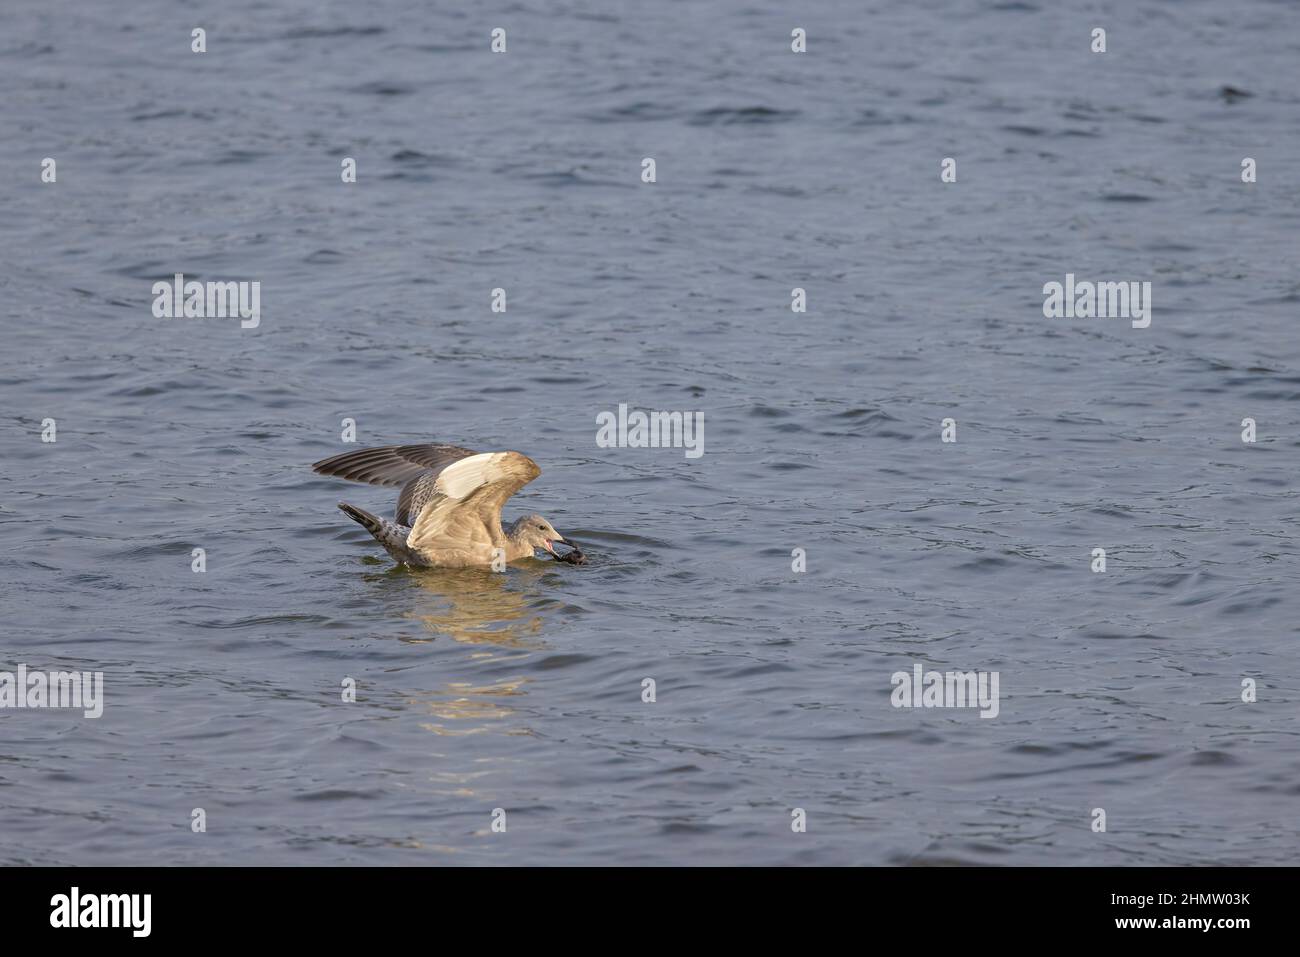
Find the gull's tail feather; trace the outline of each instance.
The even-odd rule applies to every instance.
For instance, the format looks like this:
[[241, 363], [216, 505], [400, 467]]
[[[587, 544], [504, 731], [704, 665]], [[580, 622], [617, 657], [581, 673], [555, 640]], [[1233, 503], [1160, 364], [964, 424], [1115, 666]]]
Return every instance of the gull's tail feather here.
[[408, 564], [420, 564], [419, 559], [405, 546], [410, 529], [390, 520], [380, 518], [364, 510], [345, 503], [339, 503], [340, 510], [369, 531], [374, 538], [384, 547], [396, 561]]
[[364, 527], [378, 540], [382, 541], [381, 536], [385, 522], [376, 516], [364, 510], [345, 503], [339, 503], [339, 508], [352, 519]]

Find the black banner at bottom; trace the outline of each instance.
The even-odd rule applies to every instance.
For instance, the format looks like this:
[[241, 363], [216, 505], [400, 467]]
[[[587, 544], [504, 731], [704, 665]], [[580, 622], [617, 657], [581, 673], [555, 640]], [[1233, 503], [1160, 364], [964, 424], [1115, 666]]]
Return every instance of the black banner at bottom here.
[[[1150, 943], [1200, 938], [1225, 946], [1272, 937], [1286, 926], [1284, 912], [1298, 876], [1293, 868], [1103, 869], [633, 869], [531, 869], [9, 868], [0, 873], [0, 914], [7, 943], [76, 937], [76, 944], [153, 941], [204, 944], [270, 942], [374, 945], [431, 932], [487, 930], [495, 943], [512, 931], [539, 939], [593, 936], [607, 928], [614, 933], [654, 934], [686, 920], [727, 935], [733, 946], [750, 934], [763, 941], [776, 926], [796, 931], [814, 918], [817, 932], [849, 931], [856, 936], [906, 928], [927, 933], [963, 928], [1002, 942], [1054, 933], [1069, 941], [1102, 938]], [[951, 939], [973, 944], [975, 935]]]

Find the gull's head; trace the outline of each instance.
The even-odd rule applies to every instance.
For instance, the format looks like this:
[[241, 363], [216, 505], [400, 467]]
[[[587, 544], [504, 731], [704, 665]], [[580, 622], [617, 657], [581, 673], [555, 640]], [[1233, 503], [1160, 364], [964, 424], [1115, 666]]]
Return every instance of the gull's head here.
[[540, 548], [554, 555], [553, 543], [566, 541], [547, 519], [537, 514], [532, 514], [516, 521], [512, 529], [514, 537], [536, 548]]

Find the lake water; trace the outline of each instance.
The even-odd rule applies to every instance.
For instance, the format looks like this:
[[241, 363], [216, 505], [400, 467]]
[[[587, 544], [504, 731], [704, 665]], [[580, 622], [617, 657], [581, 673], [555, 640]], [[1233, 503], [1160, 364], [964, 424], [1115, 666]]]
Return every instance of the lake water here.
[[[526, 3], [486, 10], [450, 4], [47, 2], [6, 11], [0, 46], [4, 349], [0, 375], [0, 669], [103, 671], [103, 716], [51, 709], [0, 711], [0, 861], [10, 864], [1279, 864], [1295, 861], [1300, 787], [1298, 556], [1300, 35], [1293, 6], [1274, 3], [807, 3], [785, 12], [749, 4]], [[505, 512], [540, 511], [591, 556], [585, 568], [526, 561], [504, 573], [399, 571], [336, 502], [392, 514], [396, 492], [314, 476], [310, 462], [354, 447], [428, 441], [525, 452], [544, 470]], [[261, 283], [261, 321], [155, 318], [151, 287], [174, 276]], [[598, 446], [595, 417], [619, 407], [704, 413], [706, 453]], [[1152, 321], [1043, 317], [1044, 283], [1085, 280], [1152, 282]], [[892, 674], [924, 669], [997, 672], [1000, 710], [892, 707]], [[1092, 28], [1107, 29], [1107, 53], [1090, 52]], [[793, 28], [807, 29], [807, 54], [790, 51]], [[206, 29], [207, 53], [191, 53], [192, 28]], [[506, 29], [507, 53], [490, 52], [494, 27]]]

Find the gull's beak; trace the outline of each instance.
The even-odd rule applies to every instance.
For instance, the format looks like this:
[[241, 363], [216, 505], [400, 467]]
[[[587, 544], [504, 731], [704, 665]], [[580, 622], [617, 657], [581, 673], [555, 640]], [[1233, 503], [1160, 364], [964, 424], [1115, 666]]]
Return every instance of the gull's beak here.
[[[546, 539], [543, 546], [545, 550], [553, 555], [556, 554], [552, 544], [552, 540]], [[557, 540], [563, 541], [563, 539], [559, 539]]]

